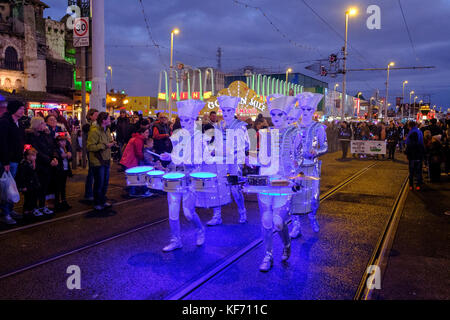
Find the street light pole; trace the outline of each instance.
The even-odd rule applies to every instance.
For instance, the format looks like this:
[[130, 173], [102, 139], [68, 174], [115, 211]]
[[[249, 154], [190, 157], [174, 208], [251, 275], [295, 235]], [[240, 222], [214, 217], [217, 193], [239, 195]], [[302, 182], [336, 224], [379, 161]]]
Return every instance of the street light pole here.
[[[358, 92], [357, 95], [358, 102], [360, 103], [360, 97], [359, 99], [360, 95], [362, 95], [362, 92]], [[359, 114], [358, 110], [359, 111], [356, 107], [356, 118], [358, 118], [358, 112]]]
[[334, 105], [335, 109], [334, 107], [334, 115], [336, 115], [337, 117], [336, 102], [336, 96], [337, 94], [336, 89], [339, 85], [337, 82], [334, 86], [334, 96], [333, 94]]
[[403, 81], [402, 97], [402, 104], [403, 102], [402, 111], [402, 119], [403, 121], [404, 113], [404, 107], [405, 103], [404, 100], [404, 94], [405, 84], [409, 83], [408, 82], [406, 79], [405, 81]]
[[414, 99], [414, 113], [415, 111], [415, 106], [416, 100], [418, 97], [419, 96], [415, 96]]
[[108, 66], [108, 70], [110, 71], [111, 79], [111, 88], [109, 89], [113, 89], [113, 73], [112, 66]]
[[411, 96], [415, 93], [413, 89], [411, 92], [410, 90], [409, 101], [409, 114], [408, 118], [411, 118], [411, 110], [412, 106], [411, 101]]
[[174, 34], [178, 34], [179, 33], [179, 29], [176, 28], [171, 31], [171, 35], [170, 54], [170, 62], [169, 81], [169, 121], [173, 120], [172, 119], [172, 90], [173, 70], [173, 42]]
[[105, 65], [105, 40], [104, 5], [105, 0], [97, 0], [95, 1], [91, 1], [92, 15], [92, 89], [89, 106], [97, 109], [100, 111], [106, 111], [106, 88]]
[[344, 47], [343, 68], [343, 78], [342, 89], [341, 110], [341, 120], [344, 121], [344, 113], [346, 98], [346, 69], [347, 53], [348, 31], [348, 25], [349, 15], [355, 15], [358, 11], [354, 8], [349, 8], [345, 13], [345, 40]]
[[345, 14], [345, 40], [344, 47], [343, 68], [343, 79], [342, 88], [341, 109], [341, 121], [344, 121], [344, 111], [346, 99], [346, 69], [347, 51], [348, 31], [348, 23], [349, 13], [348, 10]]
[[387, 72], [386, 91], [385, 104], [385, 122], [387, 119], [388, 101], [388, 91], [389, 75], [390, 67], [395, 65], [394, 62], [390, 62], [388, 65]]
[[373, 97], [371, 97], [369, 103], [369, 113], [368, 111], [369, 120], [372, 120], [372, 103], [371, 101], [376, 99]]
[[289, 95], [288, 84], [288, 74], [293, 71], [291, 70], [293, 69], [289, 68], [286, 70], [286, 94], [285, 94], [286, 96]]

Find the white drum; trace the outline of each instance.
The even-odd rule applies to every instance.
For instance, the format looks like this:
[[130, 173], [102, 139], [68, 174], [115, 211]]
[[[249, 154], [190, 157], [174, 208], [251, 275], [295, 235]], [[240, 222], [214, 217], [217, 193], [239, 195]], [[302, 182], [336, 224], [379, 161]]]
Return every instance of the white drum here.
[[126, 170], [125, 172], [128, 186], [144, 186], [147, 184], [146, 173], [153, 170], [154, 168], [155, 167], [147, 166], [137, 166], [139, 167], [134, 167]]
[[218, 183], [217, 174], [209, 172], [196, 172], [190, 174], [191, 180], [191, 187], [194, 191], [199, 192], [215, 192], [217, 191]]
[[150, 189], [159, 190], [163, 190], [163, 182], [162, 178], [165, 174], [165, 171], [155, 170], [146, 173], [147, 179], [147, 187]]
[[188, 190], [188, 179], [187, 179], [185, 174], [184, 173], [176, 172], [166, 173], [162, 178], [163, 182], [163, 190], [166, 192], [184, 192]]

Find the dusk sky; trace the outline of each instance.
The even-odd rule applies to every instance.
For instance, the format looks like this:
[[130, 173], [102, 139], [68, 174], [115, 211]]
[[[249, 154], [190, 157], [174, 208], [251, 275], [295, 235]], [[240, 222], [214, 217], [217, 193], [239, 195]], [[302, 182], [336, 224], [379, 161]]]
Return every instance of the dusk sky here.
[[[307, 74], [329, 83], [331, 89], [337, 81], [341, 84], [342, 78], [321, 77], [304, 68], [316, 60], [338, 52], [343, 46], [345, 11], [350, 6], [358, 7], [359, 13], [349, 20], [349, 47], [348, 68], [375, 68], [386, 67], [390, 61], [395, 61], [396, 67], [435, 66], [435, 69], [412, 70], [391, 70], [389, 84], [389, 102], [394, 103], [394, 97], [402, 95], [402, 81], [408, 80], [404, 96], [409, 100], [408, 92], [414, 89], [420, 100], [427, 97], [422, 96], [430, 93], [432, 105], [450, 107], [450, 0], [360, 0], [356, 1], [338, 0], [243, 0], [238, 2], [259, 8], [263, 11], [239, 4], [232, 0], [142, 0], [152, 36], [157, 44], [163, 46], [159, 51], [154, 47], [147, 29], [139, 0], [105, 0], [106, 38], [106, 64], [113, 67], [114, 88], [125, 89], [131, 96], [157, 96], [158, 72], [169, 65], [170, 31], [176, 26], [182, 31], [175, 39], [174, 60], [196, 67], [208, 66], [217, 67], [216, 54], [218, 46], [222, 48], [222, 70], [228, 73], [248, 65], [275, 71], [284, 71], [289, 66], [296, 72]], [[348, 72], [348, 94], [355, 95], [359, 90], [368, 99], [378, 87], [381, 96], [385, 95], [386, 71]], [[378, 5], [381, 10], [381, 30], [369, 30], [365, 24], [369, 16], [365, 11], [369, 5]], [[43, 14], [57, 20], [65, 15], [67, 4], [66, 0], [44, 0], [51, 7]], [[399, 5], [403, 8], [406, 25]]]

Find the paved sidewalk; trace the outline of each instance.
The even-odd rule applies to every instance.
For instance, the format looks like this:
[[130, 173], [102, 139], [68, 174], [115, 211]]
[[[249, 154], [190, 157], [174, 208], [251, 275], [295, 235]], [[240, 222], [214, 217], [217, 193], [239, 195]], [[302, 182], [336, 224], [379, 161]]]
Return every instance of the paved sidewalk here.
[[390, 258], [382, 282], [382, 288], [378, 294], [378, 299], [417, 299], [450, 300], [450, 216], [443, 213], [450, 210], [450, 177], [442, 175], [441, 183], [426, 183], [421, 192], [409, 191], [408, 195], [391, 252]]

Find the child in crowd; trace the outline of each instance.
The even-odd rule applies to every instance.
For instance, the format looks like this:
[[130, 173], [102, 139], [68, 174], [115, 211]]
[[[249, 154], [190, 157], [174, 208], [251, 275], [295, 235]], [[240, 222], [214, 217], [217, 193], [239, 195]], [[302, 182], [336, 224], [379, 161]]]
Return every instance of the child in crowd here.
[[[144, 164], [149, 166], [153, 166], [155, 171], [156, 170], [165, 171], [165, 169], [162, 165], [158, 157], [154, 155], [155, 153], [153, 140], [152, 138], [148, 138], [146, 143], [144, 146]], [[160, 190], [150, 189], [151, 194], [164, 194], [164, 192]]]
[[164, 170], [164, 169], [159, 160], [160, 159], [151, 153], [155, 153], [153, 140], [152, 138], [148, 138], [146, 143], [144, 146], [144, 159], [143, 164], [145, 165], [154, 166], [156, 171], [157, 170]]
[[38, 200], [38, 192], [40, 188], [40, 184], [36, 170], [36, 156], [38, 152], [30, 145], [25, 145], [24, 152], [24, 158], [19, 165], [16, 180], [18, 188], [24, 195], [24, 203], [23, 208], [25, 217], [29, 217], [31, 215], [35, 217], [40, 217], [44, 215], [38, 208], [37, 202]]
[[57, 136], [56, 141], [57, 145], [56, 148], [58, 164], [57, 169], [56, 179], [55, 202], [55, 209], [59, 211], [65, 211], [70, 209], [72, 207], [67, 203], [66, 196], [66, 188], [67, 178], [73, 176], [71, 170], [70, 163], [72, 159], [72, 154], [68, 150], [66, 145], [67, 143], [65, 135], [63, 134]]

